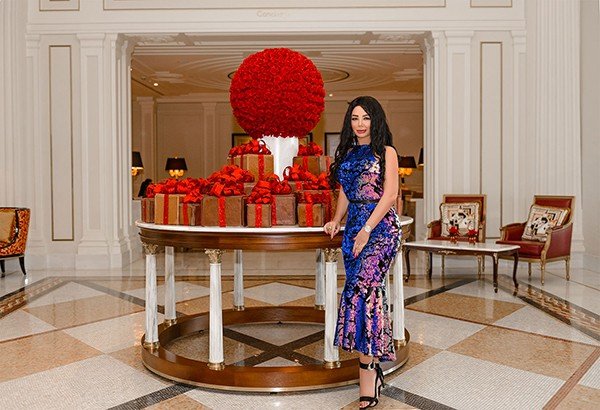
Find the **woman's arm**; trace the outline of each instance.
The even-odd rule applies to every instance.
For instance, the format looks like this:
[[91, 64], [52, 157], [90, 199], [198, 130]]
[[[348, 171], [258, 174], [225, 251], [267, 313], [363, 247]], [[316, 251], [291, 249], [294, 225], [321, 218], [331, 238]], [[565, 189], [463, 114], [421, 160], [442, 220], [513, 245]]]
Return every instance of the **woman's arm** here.
[[359, 232], [355, 238], [355, 242], [353, 252], [355, 257], [360, 253], [368, 241], [370, 235], [370, 231], [380, 222], [390, 209], [396, 202], [398, 194], [398, 161], [396, 151], [391, 147], [386, 147], [385, 155], [386, 165], [385, 178], [382, 196], [364, 226]]

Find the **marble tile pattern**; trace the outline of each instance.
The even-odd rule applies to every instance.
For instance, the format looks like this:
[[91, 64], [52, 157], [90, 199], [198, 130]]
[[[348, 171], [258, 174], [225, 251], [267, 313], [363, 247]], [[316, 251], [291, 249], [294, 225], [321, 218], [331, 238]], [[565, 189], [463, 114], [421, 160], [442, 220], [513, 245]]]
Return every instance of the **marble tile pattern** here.
[[[421, 269], [413, 270], [410, 281], [404, 284], [406, 326], [411, 335], [409, 359], [405, 365], [387, 377], [378, 409], [501, 409], [514, 408], [541, 409], [550, 402], [560, 409], [597, 409], [600, 401], [600, 287], [585, 273], [573, 268], [572, 281], [567, 283], [559, 270], [549, 273], [542, 289], [538, 280], [519, 276], [521, 285], [517, 294], [513, 295], [509, 269], [501, 269], [499, 293], [493, 293], [490, 268], [480, 281], [475, 269], [452, 269], [429, 280]], [[271, 394], [212, 390], [176, 383], [148, 371], [141, 362], [141, 337], [144, 332], [145, 273], [143, 260], [119, 271], [84, 271], [30, 272], [26, 278], [10, 273], [0, 285], [0, 404], [0, 408], [83, 408], [224, 409], [355, 409], [358, 404], [358, 387], [353, 385], [316, 391]], [[302, 366], [302, 360], [317, 364], [323, 360], [322, 324], [240, 324], [224, 329], [224, 354], [226, 364], [262, 366]], [[291, 269], [285, 269], [286, 252], [274, 256], [272, 261], [259, 253], [244, 258], [259, 267], [244, 275], [244, 306], [314, 306], [314, 269], [306, 269], [306, 261], [314, 261], [314, 252], [291, 254]], [[209, 312], [208, 264], [204, 253], [186, 252], [175, 257], [177, 312], [179, 316]], [[204, 361], [208, 359], [208, 331], [173, 341], [167, 348], [180, 355]], [[223, 310], [233, 308], [233, 255], [225, 254], [221, 286]], [[158, 254], [158, 305], [164, 304], [164, 254]], [[354, 359], [357, 354], [340, 351], [340, 360]], [[337, 284], [343, 286], [343, 271], [339, 269]], [[259, 269], [272, 263], [264, 273]]]

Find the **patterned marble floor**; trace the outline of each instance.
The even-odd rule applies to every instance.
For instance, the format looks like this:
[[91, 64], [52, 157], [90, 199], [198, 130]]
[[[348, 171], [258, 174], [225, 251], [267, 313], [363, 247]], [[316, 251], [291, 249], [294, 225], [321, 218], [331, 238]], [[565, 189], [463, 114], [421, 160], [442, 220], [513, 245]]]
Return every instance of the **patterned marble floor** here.
[[[543, 288], [536, 273], [528, 280], [525, 266], [520, 266], [520, 289], [514, 296], [507, 265], [501, 271], [499, 292], [494, 294], [489, 273], [480, 281], [472, 268], [451, 268], [442, 279], [438, 269], [430, 281], [417, 266], [405, 287], [406, 325], [411, 334], [409, 362], [389, 377], [378, 409], [595, 409], [600, 407], [600, 274], [574, 269], [570, 283], [564, 280], [561, 264], [551, 267]], [[151, 373], [140, 362], [140, 339], [144, 332], [144, 281], [143, 260], [121, 270], [91, 271], [31, 271], [25, 279], [15, 266], [0, 283], [0, 409], [168, 408], [229, 409], [348, 409], [357, 407], [358, 390], [356, 385], [314, 392], [267, 394], [216, 391], [174, 383]], [[224, 344], [226, 363], [262, 366], [289, 366], [322, 360], [322, 325], [237, 325], [226, 329]], [[251, 254], [244, 261], [256, 267], [245, 274], [245, 306], [312, 306], [314, 302], [314, 280], [310, 265], [311, 255], [266, 257]], [[178, 313], [185, 315], [207, 312], [209, 287], [206, 263], [202, 254], [186, 253], [176, 255], [176, 292]], [[207, 360], [207, 335], [201, 333], [173, 342], [169, 349], [194, 359]], [[232, 308], [233, 281], [226, 260], [222, 285], [224, 309]], [[264, 355], [264, 345], [277, 346], [280, 356]], [[158, 300], [164, 300], [164, 287], [159, 282]], [[259, 270], [270, 262], [277, 269]], [[342, 359], [351, 356], [342, 352]]]

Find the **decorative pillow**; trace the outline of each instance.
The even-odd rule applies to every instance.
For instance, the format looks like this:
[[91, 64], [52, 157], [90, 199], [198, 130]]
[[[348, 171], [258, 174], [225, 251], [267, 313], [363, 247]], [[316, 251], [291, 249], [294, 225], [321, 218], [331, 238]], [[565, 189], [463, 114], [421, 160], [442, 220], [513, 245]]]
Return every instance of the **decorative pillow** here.
[[546, 206], [532, 205], [529, 214], [522, 237], [521, 239], [545, 242], [547, 238], [547, 230], [552, 227], [561, 226], [564, 222], [569, 212], [569, 209]]
[[470, 228], [479, 229], [479, 208], [480, 204], [477, 202], [467, 202], [463, 203], [441, 203], [440, 208], [442, 225], [441, 234], [443, 236], [449, 236], [449, 226], [457, 226], [459, 230], [459, 235], [466, 235], [469, 229]]
[[13, 236], [14, 230], [15, 214], [14, 210], [7, 209], [5, 210], [0, 210], [0, 241], [5, 243], [11, 241]]

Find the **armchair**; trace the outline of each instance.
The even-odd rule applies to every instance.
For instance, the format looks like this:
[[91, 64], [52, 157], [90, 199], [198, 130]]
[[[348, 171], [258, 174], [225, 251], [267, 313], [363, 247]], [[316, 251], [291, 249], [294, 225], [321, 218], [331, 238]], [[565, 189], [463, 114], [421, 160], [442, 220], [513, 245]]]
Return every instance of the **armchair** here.
[[[486, 225], [486, 195], [482, 194], [447, 194], [443, 196], [443, 203], [447, 204], [462, 203], [479, 203], [479, 216], [478, 214], [479, 223], [477, 227], [478, 231], [477, 242], [485, 242], [486, 238], [486, 233], [485, 229]], [[449, 240], [449, 237], [442, 234], [442, 205], [440, 205], [440, 219], [430, 222], [427, 226], [428, 230], [427, 235], [427, 240]], [[478, 273], [485, 271], [484, 258], [478, 255]], [[445, 256], [442, 255], [442, 275], [445, 271]], [[464, 236], [460, 236], [456, 239], [459, 241], [468, 241], [468, 238]], [[429, 262], [431, 264], [431, 254]]]
[[575, 196], [563, 196], [535, 195], [533, 205], [544, 206], [568, 209], [568, 213], [566, 219], [562, 225], [547, 229], [547, 233], [546, 242], [524, 239], [522, 237], [526, 227], [526, 222], [509, 224], [500, 228], [501, 239], [495, 242], [501, 244], [510, 244], [520, 246], [519, 253], [519, 260], [528, 262], [528, 275], [531, 276], [531, 262], [540, 262], [541, 274], [541, 284], [544, 285], [544, 279], [546, 263], [555, 261], [564, 260], [566, 264], [566, 280], [570, 280], [570, 260], [571, 242], [573, 226], [573, 208]]
[[1, 277], [5, 277], [5, 260], [11, 258], [18, 258], [23, 275], [26, 275], [24, 256], [28, 232], [30, 217], [30, 209], [26, 208], [0, 207], [0, 263]]

